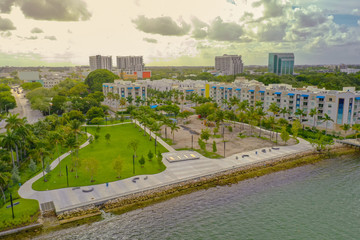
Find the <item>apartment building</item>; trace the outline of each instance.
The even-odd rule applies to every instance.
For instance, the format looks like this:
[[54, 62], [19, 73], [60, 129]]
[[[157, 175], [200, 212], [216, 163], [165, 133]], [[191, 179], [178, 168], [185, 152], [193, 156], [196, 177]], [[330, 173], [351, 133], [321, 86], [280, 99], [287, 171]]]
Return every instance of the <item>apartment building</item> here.
[[215, 59], [215, 69], [221, 73], [219, 74], [226, 75], [234, 75], [238, 74], [243, 73], [244, 69], [243, 63], [242, 60], [242, 56], [234, 55], [228, 55], [226, 54], [222, 56], [216, 56]]
[[89, 58], [90, 70], [93, 71], [99, 69], [108, 69], [106, 70], [112, 71], [112, 57], [110, 56], [105, 56], [98, 55], [94, 56], [90, 56]]
[[114, 94], [118, 94], [120, 98], [126, 98], [131, 96], [132, 97], [134, 101], [139, 97], [143, 100], [146, 100], [147, 96], [147, 85], [136, 82], [134, 83], [130, 81], [116, 80], [115, 79], [114, 83], [104, 83], [103, 86], [103, 92], [106, 97], [109, 92], [110, 92]]

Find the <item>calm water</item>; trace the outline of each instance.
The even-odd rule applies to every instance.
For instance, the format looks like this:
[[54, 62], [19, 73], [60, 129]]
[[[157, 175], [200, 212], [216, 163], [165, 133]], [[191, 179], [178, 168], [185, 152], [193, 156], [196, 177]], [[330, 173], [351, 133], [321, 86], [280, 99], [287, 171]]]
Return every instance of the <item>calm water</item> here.
[[324, 161], [316, 164], [276, 173], [258, 178], [245, 181], [231, 186], [219, 187], [197, 192], [125, 214], [121, 215], [108, 215], [102, 221], [70, 229], [62, 230], [37, 237], [41, 239], [184, 239], [348, 239], [360, 239], [360, 158], [343, 157]]

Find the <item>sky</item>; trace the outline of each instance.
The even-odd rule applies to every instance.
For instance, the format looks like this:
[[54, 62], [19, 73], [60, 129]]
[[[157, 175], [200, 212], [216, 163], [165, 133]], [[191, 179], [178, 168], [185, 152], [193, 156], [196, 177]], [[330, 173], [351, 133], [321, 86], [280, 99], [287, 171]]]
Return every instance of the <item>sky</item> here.
[[0, 0], [0, 66], [55, 66], [88, 65], [90, 55], [112, 55], [114, 64], [117, 56], [142, 55], [147, 66], [214, 66], [214, 57], [226, 54], [242, 55], [244, 65], [267, 65], [269, 52], [295, 52], [295, 64], [360, 64], [360, 7], [359, 0], [182, 0]]

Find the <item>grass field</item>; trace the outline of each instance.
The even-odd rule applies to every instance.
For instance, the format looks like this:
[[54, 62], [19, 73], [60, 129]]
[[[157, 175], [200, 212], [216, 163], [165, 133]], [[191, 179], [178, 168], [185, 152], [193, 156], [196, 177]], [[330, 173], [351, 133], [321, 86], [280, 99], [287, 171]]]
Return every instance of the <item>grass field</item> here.
[[[126, 124], [122, 125], [107, 127], [102, 127], [97, 133], [97, 127], [87, 127], [87, 131], [93, 135], [98, 134], [100, 138], [84, 148], [79, 150], [79, 158], [82, 162], [78, 173], [79, 177], [75, 179], [75, 171], [69, 171], [69, 187], [85, 186], [109, 182], [120, 180], [119, 179], [116, 172], [113, 167], [115, 159], [122, 162], [121, 180], [127, 178], [134, 176], [133, 171], [133, 150], [127, 146], [132, 139], [136, 139], [139, 141], [138, 148], [136, 153], [137, 157], [135, 160], [135, 175], [150, 174], [155, 174], [165, 170], [165, 166], [161, 163], [159, 164], [155, 157], [149, 162], [147, 155], [150, 149], [154, 154], [154, 140], [149, 141], [149, 135], [144, 136], [143, 131], [139, 132], [139, 128], [135, 128], [133, 124]], [[44, 182], [43, 177], [33, 184], [33, 189], [38, 191], [63, 188], [67, 187], [65, 168], [66, 164], [71, 169], [72, 161], [70, 155], [61, 161], [62, 172], [62, 176], [59, 176], [59, 165], [51, 171], [47, 182]], [[94, 177], [95, 182], [91, 182], [91, 178], [89, 174], [85, 169], [83, 165], [84, 159], [91, 159], [99, 162]], [[168, 151], [158, 143], [156, 151], [164, 152]], [[142, 168], [139, 161], [142, 155], [145, 159], [145, 164]], [[108, 132], [111, 136], [110, 141], [106, 141], [105, 136]]]
[[6, 206], [10, 205], [10, 202], [7, 202], [4, 206], [0, 208], [0, 231], [22, 226], [27, 225], [36, 221], [39, 213], [39, 206], [38, 201], [34, 200], [26, 199], [17, 199], [13, 201], [14, 203], [19, 202], [19, 204], [15, 206], [14, 207], [14, 214], [15, 218], [13, 220], [12, 217], [12, 212], [11, 208], [6, 208]]

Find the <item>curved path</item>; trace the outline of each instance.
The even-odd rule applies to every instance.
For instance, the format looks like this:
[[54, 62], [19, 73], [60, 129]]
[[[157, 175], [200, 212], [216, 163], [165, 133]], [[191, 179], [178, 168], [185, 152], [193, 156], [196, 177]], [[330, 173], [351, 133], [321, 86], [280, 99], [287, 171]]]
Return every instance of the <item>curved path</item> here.
[[[268, 147], [265, 153], [259, 149], [236, 154], [222, 159], [209, 159], [195, 152], [185, 151], [177, 151], [173, 150], [163, 154], [163, 162], [167, 168], [162, 172], [157, 174], [145, 176], [138, 176], [139, 180], [132, 182], [133, 178], [125, 179], [109, 183], [109, 185], [103, 184], [93, 185], [94, 191], [85, 193], [80, 189], [66, 188], [47, 191], [34, 191], [31, 186], [38, 179], [42, 177], [42, 173], [27, 181], [19, 190], [19, 195], [24, 198], [37, 199], [40, 204], [46, 202], [53, 201], [57, 212], [58, 213], [84, 206], [91, 204], [100, 204], [112, 199], [168, 185], [200, 177], [205, 176], [239, 167], [245, 166], [286, 156], [311, 150], [313, 149], [309, 142], [299, 138], [299, 143], [292, 146], [281, 146], [276, 150], [270, 151]], [[175, 162], [169, 162], [165, 159], [169, 157], [175, 158], [179, 155], [188, 155], [192, 153], [196, 155], [200, 155], [200, 159]], [[57, 160], [52, 163], [52, 169], [58, 164]], [[69, 153], [61, 155], [61, 159], [65, 158]], [[89, 144], [87, 142], [80, 147], [84, 147]], [[243, 155], [248, 155], [248, 157], [242, 158]]]

